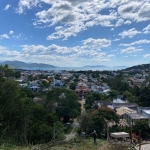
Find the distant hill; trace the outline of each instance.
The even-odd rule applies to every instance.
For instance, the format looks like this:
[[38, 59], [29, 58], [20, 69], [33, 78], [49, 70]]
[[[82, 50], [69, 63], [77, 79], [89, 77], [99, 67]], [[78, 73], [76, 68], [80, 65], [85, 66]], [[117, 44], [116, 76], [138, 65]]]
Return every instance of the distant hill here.
[[39, 63], [27, 63], [19, 61], [6, 61], [2, 63], [0, 63], [2, 65], [8, 64], [9, 66], [10, 67], [14, 69], [37, 69], [35, 68], [39, 69], [50, 68], [55, 68], [55, 66], [41, 63], [37, 64]]
[[140, 64], [142, 65], [138, 65], [126, 68], [125, 70], [139, 70], [150, 69], [150, 64]]

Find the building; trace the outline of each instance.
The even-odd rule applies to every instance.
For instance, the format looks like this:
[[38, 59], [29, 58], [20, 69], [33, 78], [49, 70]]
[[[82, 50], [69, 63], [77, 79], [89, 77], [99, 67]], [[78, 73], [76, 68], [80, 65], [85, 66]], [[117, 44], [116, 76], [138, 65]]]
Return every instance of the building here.
[[138, 107], [137, 109], [138, 113], [140, 113], [145, 116], [148, 117], [148, 122], [150, 127], [150, 107]]
[[86, 83], [82, 81], [78, 82], [78, 86], [77, 84], [75, 91], [76, 93], [79, 97], [80, 98], [81, 98], [88, 94], [89, 93], [89, 89]]
[[125, 120], [126, 118], [126, 125], [128, 126], [132, 126], [136, 123], [135, 122], [139, 121], [144, 120], [148, 121], [148, 117], [147, 117], [140, 113], [127, 113], [126, 116]]

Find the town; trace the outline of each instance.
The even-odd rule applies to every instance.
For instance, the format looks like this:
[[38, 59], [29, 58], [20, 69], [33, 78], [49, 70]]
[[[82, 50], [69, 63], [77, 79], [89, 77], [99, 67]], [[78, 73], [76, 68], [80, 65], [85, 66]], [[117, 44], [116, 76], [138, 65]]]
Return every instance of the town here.
[[[69, 141], [73, 139], [78, 135], [82, 137], [87, 137], [93, 130], [97, 130], [98, 138], [106, 138], [111, 140], [115, 132], [128, 134], [128, 138], [127, 142], [131, 142], [135, 144], [139, 143], [139, 131], [142, 132], [140, 137], [144, 142], [150, 140], [150, 104], [149, 100], [150, 96], [150, 87], [149, 83], [150, 75], [150, 68], [140, 69], [129, 68], [115, 71], [94, 71], [90, 70], [84, 71], [46, 70], [12, 70], [6, 65], [0, 67], [1, 85], [1, 125], [3, 128], [1, 134], [8, 135], [4, 130], [8, 127], [14, 130], [15, 135], [20, 121], [23, 130], [26, 130], [23, 134], [20, 128], [21, 136], [25, 136], [25, 142], [37, 144], [40, 141], [47, 142], [57, 140]], [[16, 100], [16, 89], [11, 88], [20, 88], [22, 92], [17, 97], [23, 99], [20, 103], [20, 109], [17, 103], [19, 103], [18, 99]], [[31, 133], [36, 131], [40, 137]], [[7, 119], [8, 114], [12, 115], [9, 119], [9, 123]], [[20, 137], [19, 139], [15, 138], [15, 140], [23, 140], [24, 138]], [[52, 133], [55, 124], [55, 134]], [[43, 130], [40, 134], [39, 128], [43, 128]], [[39, 124], [34, 129], [35, 123]], [[15, 129], [11, 127], [13, 125], [17, 127]], [[52, 132], [48, 136], [47, 132]], [[7, 91], [7, 88], [13, 91]], [[10, 109], [19, 109], [14, 111]], [[17, 114], [21, 112], [26, 114]], [[33, 131], [27, 128], [33, 128]], [[9, 108], [11, 112], [7, 112]], [[20, 115], [17, 119], [16, 115]], [[39, 123], [43, 123], [42, 127]], [[60, 129], [62, 131], [57, 133]], [[31, 110], [28, 108], [31, 107]]]

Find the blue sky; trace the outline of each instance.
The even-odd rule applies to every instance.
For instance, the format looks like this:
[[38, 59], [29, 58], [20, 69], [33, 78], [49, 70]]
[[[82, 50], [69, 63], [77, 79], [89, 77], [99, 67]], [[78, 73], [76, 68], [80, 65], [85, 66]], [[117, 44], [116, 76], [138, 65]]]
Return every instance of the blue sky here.
[[141, 64], [150, 63], [150, 0], [91, 0], [18, 0], [0, 0], [0, 61], [13, 60], [17, 60], [27, 62], [45, 63], [57, 66], [78, 67], [88, 65], [124, 66], [131, 66]]

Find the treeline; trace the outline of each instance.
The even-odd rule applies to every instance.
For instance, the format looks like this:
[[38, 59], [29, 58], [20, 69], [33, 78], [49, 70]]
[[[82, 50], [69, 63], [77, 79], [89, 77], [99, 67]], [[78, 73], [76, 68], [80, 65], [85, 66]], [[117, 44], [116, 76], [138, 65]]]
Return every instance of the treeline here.
[[32, 143], [35, 144], [48, 142], [53, 139], [54, 127], [54, 122], [56, 131], [61, 130], [57, 133], [55, 138], [63, 138], [64, 128], [63, 124], [73, 119], [80, 114], [80, 105], [77, 100], [77, 98], [74, 92], [70, 90], [62, 89], [56, 89], [52, 90], [45, 94], [41, 104], [33, 102], [33, 98], [36, 94], [28, 89], [23, 89], [13, 80], [10, 77], [14, 76], [13, 71], [7, 66], [0, 66], [0, 143], [3, 143], [5, 141], [20, 145]]

